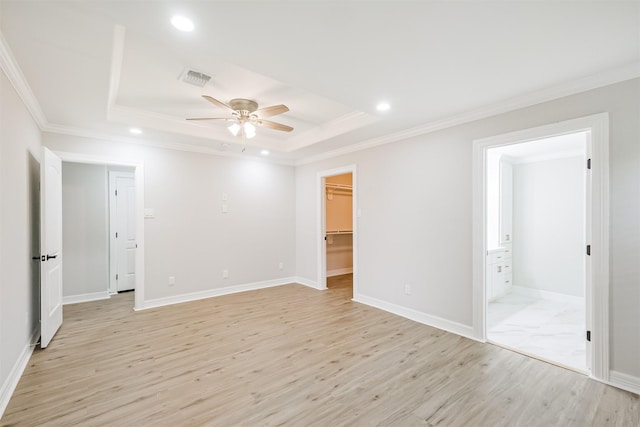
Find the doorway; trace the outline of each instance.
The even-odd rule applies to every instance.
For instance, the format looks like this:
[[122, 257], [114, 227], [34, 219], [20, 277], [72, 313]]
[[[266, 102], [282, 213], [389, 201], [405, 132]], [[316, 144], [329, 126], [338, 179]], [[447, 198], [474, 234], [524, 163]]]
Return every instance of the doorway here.
[[[602, 381], [608, 381], [609, 373], [609, 215], [608, 155], [609, 127], [607, 112], [593, 115], [481, 139], [473, 141], [473, 252], [473, 328], [475, 337], [482, 342], [491, 341], [488, 336], [487, 300], [491, 294], [487, 265], [491, 260], [487, 253], [489, 234], [487, 215], [488, 209], [488, 171], [489, 149], [583, 132], [586, 136], [586, 161], [583, 165], [585, 175], [585, 213], [584, 217], [585, 231], [583, 252], [585, 283], [584, 301], [585, 313], [585, 329], [583, 333], [585, 348], [586, 363], [590, 368], [590, 375]], [[518, 238], [514, 228], [512, 237], [514, 245]]]
[[586, 242], [586, 149], [588, 132], [579, 132], [487, 149], [487, 159], [486, 266], [487, 340], [494, 344], [588, 374], [590, 367], [587, 358], [585, 333], [587, 329], [585, 248]]
[[330, 176], [325, 178], [325, 225], [326, 251], [325, 255], [326, 265], [327, 288], [351, 288], [353, 284], [353, 214], [352, 191], [352, 173]]
[[[111, 290], [110, 277], [110, 268], [109, 219], [108, 172], [111, 171], [132, 173], [135, 181], [135, 187], [132, 191], [127, 190], [128, 200], [134, 207], [133, 211], [128, 209], [130, 217], [134, 216], [132, 231], [135, 236], [135, 256], [132, 261], [135, 266], [135, 275], [132, 280], [135, 288], [134, 305], [134, 310], [144, 309], [144, 211], [144, 164], [125, 160], [120, 160], [89, 155], [64, 152], [57, 152], [57, 154], [65, 164], [83, 167], [97, 167], [102, 171], [100, 180], [105, 189], [100, 192], [101, 203], [104, 208], [100, 210], [107, 213], [100, 222], [103, 231], [98, 243], [101, 255], [95, 260], [96, 264], [104, 267], [104, 278], [106, 285], [100, 287], [99, 294], [94, 294], [92, 299], [108, 298]], [[78, 301], [66, 299], [66, 302], [78, 302], [88, 300], [86, 295], [81, 295]], [[76, 222], [71, 227], [85, 227], [87, 226]], [[65, 257], [69, 255], [65, 247]], [[79, 295], [83, 292], [78, 290]]]
[[356, 192], [356, 170], [355, 165], [325, 171], [318, 173], [318, 289], [334, 288], [349, 289], [351, 297], [356, 296], [357, 282], [357, 255]]
[[65, 254], [63, 289], [65, 303], [77, 303], [108, 298], [117, 292], [135, 289], [135, 184], [133, 168], [116, 167], [103, 164], [90, 164], [75, 162], [62, 162], [62, 194], [63, 242]]

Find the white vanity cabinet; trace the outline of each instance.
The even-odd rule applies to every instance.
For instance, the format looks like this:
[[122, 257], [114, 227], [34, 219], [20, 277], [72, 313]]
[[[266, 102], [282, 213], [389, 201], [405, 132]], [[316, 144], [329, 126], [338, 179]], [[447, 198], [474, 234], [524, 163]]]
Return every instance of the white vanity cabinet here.
[[512, 260], [511, 243], [502, 247], [488, 251], [486, 271], [487, 299], [491, 301], [505, 294], [512, 287]]

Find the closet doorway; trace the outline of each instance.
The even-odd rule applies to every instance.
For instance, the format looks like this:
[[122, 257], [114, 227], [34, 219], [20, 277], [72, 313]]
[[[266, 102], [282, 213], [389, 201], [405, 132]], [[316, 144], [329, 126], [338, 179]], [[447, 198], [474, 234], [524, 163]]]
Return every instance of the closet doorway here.
[[579, 132], [493, 148], [487, 150], [487, 211], [486, 216], [487, 254], [486, 259], [487, 341], [540, 359], [585, 373], [590, 371], [585, 334], [587, 327], [586, 280], [586, 226], [587, 132]]
[[355, 295], [356, 272], [355, 263], [355, 245], [356, 239], [355, 214], [355, 166], [352, 166], [323, 172], [319, 174], [320, 239], [319, 252], [319, 289], [348, 288], [351, 296]]

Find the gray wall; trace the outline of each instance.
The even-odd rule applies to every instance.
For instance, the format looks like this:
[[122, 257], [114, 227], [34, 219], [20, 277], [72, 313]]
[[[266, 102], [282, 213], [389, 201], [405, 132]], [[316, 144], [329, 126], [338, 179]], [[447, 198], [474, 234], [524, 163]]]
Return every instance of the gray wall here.
[[66, 298], [79, 295], [108, 292], [109, 257], [108, 226], [108, 201], [107, 197], [108, 183], [106, 166], [63, 162], [62, 171], [63, 247], [64, 254], [63, 275], [63, 296]]
[[[154, 209], [155, 218], [145, 219], [145, 301], [244, 284], [290, 277], [295, 274], [295, 168], [240, 157], [234, 158], [154, 148], [64, 135], [43, 133], [43, 144], [54, 150], [103, 156], [109, 158], [145, 162], [145, 207]], [[227, 194], [228, 213], [222, 213], [223, 193]], [[168, 276], [175, 276], [175, 285], [169, 287]], [[226, 269], [230, 276], [224, 280], [221, 272]], [[280, 261], [284, 264], [283, 270], [279, 270]]]
[[[610, 228], [611, 369], [640, 378], [640, 247], [640, 79], [635, 79], [405, 140], [298, 167], [296, 171], [297, 183], [297, 275], [312, 282], [317, 280], [316, 214], [316, 174], [320, 171], [357, 163], [357, 192], [361, 216], [358, 220], [357, 267], [359, 274], [358, 293], [464, 325], [472, 326], [472, 140], [604, 112], [610, 115]], [[403, 283], [412, 284], [412, 295], [404, 295]]]
[[585, 288], [585, 176], [585, 156], [516, 164], [513, 169], [513, 284], [538, 290], [549, 291], [574, 296], [583, 297]]
[[32, 118], [3, 72], [0, 72], [0, 387], [5, 386], [10, 373], [19, 360], [20, 356], [31, 343], [29, 339], [39, 326], [39, 261], [32, 261], [30, 257], [39, 255], [39, 162], [41, 149], [40, 132]]

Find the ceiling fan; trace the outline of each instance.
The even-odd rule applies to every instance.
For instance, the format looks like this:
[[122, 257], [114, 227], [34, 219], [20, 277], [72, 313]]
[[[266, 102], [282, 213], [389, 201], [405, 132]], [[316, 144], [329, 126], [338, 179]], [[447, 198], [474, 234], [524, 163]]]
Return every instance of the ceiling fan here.
[[291, 132], [294, 128], [290, 126], [264, 119], [287, 112], [289, 108], [282, 104], [262, 108], [258, 109], [258, 103], [252, 100], [240, 98], [236, 98], [231, 100], [226, 104], [208, 95], [202, 95], [202, 97], [213, 104], [226, 110], [231, 113], [231, 117], [217, 117], [187, 118], [186, 120], [192, 121], [203, 120], [224, 120], [232, 123], [228, 128], [231, 133], [236, 136], [240, 133], [244, 139], [255, 137], [255, 126], [261, 126], [280, 131]]

